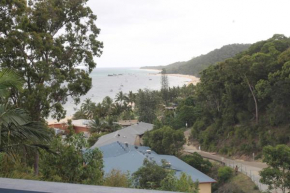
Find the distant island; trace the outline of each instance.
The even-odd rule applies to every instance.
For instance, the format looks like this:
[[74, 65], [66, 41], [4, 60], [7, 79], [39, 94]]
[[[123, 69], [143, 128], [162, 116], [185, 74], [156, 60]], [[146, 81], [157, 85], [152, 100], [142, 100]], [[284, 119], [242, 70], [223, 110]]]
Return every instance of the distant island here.
[[149, 66], [141, 67], [141, 69], [152, 69], [161, 70], [165, 68], [167, 73], [172, 74], [178, 74], [193, 75], [199, 77], [200, 77], [200, 72], [204, 70], [209, 66], [233, 57], [242, 52], [248, 49], [251, 45], [252, 44], [229, 44], [231, 45], [226, 45], [220, 48], [221, 49], [216, 49], [204, 55], [201, 55], [197, 57], [195, 57], [188, 61], [178, 62], [173, 63], [165, 66]]

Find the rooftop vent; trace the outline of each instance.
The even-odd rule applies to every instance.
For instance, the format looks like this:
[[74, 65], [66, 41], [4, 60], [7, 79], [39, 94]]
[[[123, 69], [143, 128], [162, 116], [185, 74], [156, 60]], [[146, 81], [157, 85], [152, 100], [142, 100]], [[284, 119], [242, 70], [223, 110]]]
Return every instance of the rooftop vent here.
[[165, 168], [170, 168], [171, 167], [171, 163], [170, 162], [166, 162], [165, 164]]

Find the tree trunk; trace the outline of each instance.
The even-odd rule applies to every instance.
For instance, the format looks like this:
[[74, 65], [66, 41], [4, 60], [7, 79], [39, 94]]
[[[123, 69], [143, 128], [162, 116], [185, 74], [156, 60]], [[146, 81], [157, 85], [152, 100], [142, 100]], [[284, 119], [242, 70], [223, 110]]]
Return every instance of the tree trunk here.
[[36, 149], [35, 159], [34, 164], [34, 172], [35, 176], [38, 176], [39, 172], [39, 153]]
[[258, 106], [257, 101], [255, 95], [253, 91], [253, 87], [250, 85], [249, 81], [246, 76], [245, 76], [247, 83], [252, 95], [255, 105], [255, 109], [256, 113], [255, 111], [256, 120], [256, 124], [258, 124], [259, 117], [258, 112]]

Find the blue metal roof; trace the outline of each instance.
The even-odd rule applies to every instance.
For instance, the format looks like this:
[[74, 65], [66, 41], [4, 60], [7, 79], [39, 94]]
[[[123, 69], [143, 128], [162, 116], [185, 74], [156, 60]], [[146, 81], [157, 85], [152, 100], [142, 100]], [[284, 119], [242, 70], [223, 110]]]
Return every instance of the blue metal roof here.
[[[150, 150], [150, 148], [145, 146], [136, 146], [128, 144], [127, 145], [123, 143], [117, 141], [110, 144], [99, 147], [100, 151], [102, 151], [104, 159], [105, 158], [112, 157], [116, 157], [129, 152], [133, 151], [137, 151], [141, 153], [146, 153], [147, 150]], [[154, 152], [153, 152], [153, 153], [157, 154]]]
[[151, 161], [155, 161], [158, 165], [162, 166], [162, 160], [165, 160], [171, 164], [171, 169], [176, 172], [175, 176], [179, 176], [183, 173], [185, 173], [191, 177], [193, 181], [199, 181], [199, 183], [211, 183], [215, 182], [215, 180], [204, 174], [181, 160], [174, 156], [166, 155], [159, 155], [153, 151], [149, 151], [150, 149], [149, 147], [141, 146], [136, 146], [119, 142], [115, 142], [98, 148], [102, 151], [103, 155], [104, 165], [104, 169], [105, 173], [110, 173], [112, 169], [116, 169], [126, 173], [128, 170], [131, 174], [137, 171], [139, 168], [143, 166], [143, 162], [146, 158]]

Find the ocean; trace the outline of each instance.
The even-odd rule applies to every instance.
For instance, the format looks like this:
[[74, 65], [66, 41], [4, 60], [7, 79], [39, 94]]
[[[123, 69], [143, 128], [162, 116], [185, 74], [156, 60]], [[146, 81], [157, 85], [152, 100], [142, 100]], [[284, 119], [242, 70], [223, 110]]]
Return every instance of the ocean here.
[[[114, 99], [117, 93], [121, 91], [124, 93], [129, 93], [129, 91], [137, 92], [139, 89], [143, 89], [158, 90], [161, 88], [161, 76], [157, 74], [157, 71], [147, 70], [136, 68], [95, 68], [90, 75], [92, 78], [92, 87], [90, 91], [86, 95], [81, 97], [81, 104], [86, 98], [90, 98], [92, 101], [97, 103], [102, 101], [106, 96], [108, 96]], [[168, 76], [169, 87], [178, 86], [182, 86], [191, 80], [189, 78], [172, 76]], [[63, 106], [67, 112], [66, 116], [72, 116], [76, 110], [80, 105], [76, 106], [70, 98], [67, 103]], [[116, 76], [107, 76], [114, 74]]]

